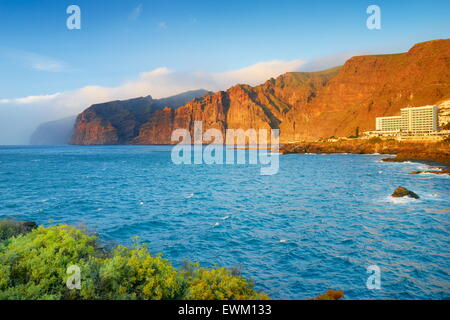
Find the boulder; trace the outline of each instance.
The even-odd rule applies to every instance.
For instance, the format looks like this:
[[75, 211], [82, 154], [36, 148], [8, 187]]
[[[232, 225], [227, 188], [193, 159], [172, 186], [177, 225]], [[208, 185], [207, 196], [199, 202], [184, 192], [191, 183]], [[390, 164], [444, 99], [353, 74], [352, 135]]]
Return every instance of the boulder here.
[[394, 197], [405, 197], [405, 196], [416, 199], [419, 199], [419, 196], [415, 193], [401, 186], [397, 188], [391, 196]]
[[339, 300], [343, 298], [344, 296], [344, 291], [340, 290], [328, 290], [328, 291], [320, 296], [310, 299], [311, 300]]

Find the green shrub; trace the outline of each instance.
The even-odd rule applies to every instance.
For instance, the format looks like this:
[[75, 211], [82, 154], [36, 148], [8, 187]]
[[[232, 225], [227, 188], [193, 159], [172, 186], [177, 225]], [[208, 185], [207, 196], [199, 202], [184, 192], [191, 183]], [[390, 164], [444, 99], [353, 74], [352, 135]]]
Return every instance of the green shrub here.
[[252, 282], [241, 277], [233, 275], [231, 270], [223, 268], [208, 270], [210, 269], [199, 268], [189, 280], [189, 285], [186, 291], [184, 298], [190, 300], [264, 300], [269, 298], [264, 294], [256, 292], [254, 291]]
[[[149, 254], [148, 249], [144, 246], [136, 246], [132, 250], [122, 246], [118, 246], [113, 252], [111, 257], [103, 260], [99, 267], [99, 283], [102, 284], [98, 291], [96, 298], [111, 299], [142, 299], [149, 300], [174, 299], [181, 296], [182, 280], [173, 266], [166, 260], [158, 256], [154, 257]], [[84, 298], [91, 298], [91, 297], [84, 295]]]
[[0, 241], [3, 241], [12, 237], [30, 232], [32, 229], [36, 227], [36, 224], [32, 222], [21, 222], [15, 221], [8, 219], [0, 219]]
[[[40, 227], [26, 234], [14, 235], [0, 245], [0, 299], [112, 299], [116, 300], [131, 299], [269, 299], [266, 295], [256, 292], [251, 281], [247, 280], [227, 269], [204, 269], [195, 264], [189, 264], [189, 268], [178, 270], [173, 267], [170, 262], [159, 255], [151, 256], [146, 246], [136, 244], [131, 248], [119, 246], [108, 253], [101, 249], [96, 236], [89, 235], [86, 231], [65, 225], [47, 227]], [[81, 271], [81, 289], [69, 290], [66, 285], [68, 279], [67, 268], [71, 265], [77, 265]]]
[[41, 227], [25, 235], [20, 235], [12, 239], [0, 249], [0, 278], [3, 280], [0, 285], [0, 298], [43, 299], [58, 299], [67, 298], [68, 290], [65, 284], [68, 276], [66, 272], [68, 266], [75, 264], [83, 268], [91, 256], [96, 253], [96, 237], [88, 235], [80, 230], [64, 225], [47, 228]]

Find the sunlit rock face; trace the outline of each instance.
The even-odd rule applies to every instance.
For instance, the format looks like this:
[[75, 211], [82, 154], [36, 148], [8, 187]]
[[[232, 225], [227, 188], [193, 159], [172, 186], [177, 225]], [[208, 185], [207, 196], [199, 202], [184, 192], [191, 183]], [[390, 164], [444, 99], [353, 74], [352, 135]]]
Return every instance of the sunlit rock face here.
[[225, 91], [198, 95], [176, 105], [167, 103], [157, 105], [151, 97], [136, 99], [125, 102], [112, 102], [92, 106], [78, 116], [72, 141], [75, 144], [172, 144], [171, 135], [174, 129], [188, 129], [193, 135], [194, 121], [202, 121], [204, 131], [213, 128], [218, 129], [223, 132], [227, 129], [280, 129], [282, 142], [328, 138], [332, 136], [349, 136], [359, 132], [375, 129], [375, 118], [381, 116], [398, 115], [402, 107], [436, 104], [450, 98], [450, 39], [433, 41], [417, 44], [408, 53], [380, 55], [360, 56], [349, 59], [344, 66], [318, 72], [290, 72], [254, 87], [248, 85], [238, 84]]

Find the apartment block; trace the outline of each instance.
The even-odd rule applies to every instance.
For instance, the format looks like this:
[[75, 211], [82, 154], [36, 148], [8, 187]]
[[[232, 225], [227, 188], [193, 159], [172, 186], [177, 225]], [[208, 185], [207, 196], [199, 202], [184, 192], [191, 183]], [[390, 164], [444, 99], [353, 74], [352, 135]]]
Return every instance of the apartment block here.
[[439, 108], [436, 106], [424, 106], [420, 107], [410, 107], [401, 109], [400, 116], [380, 117], [376, 118], [376, 131], [393, 131], [417, 133], [424, 132], [433, 132], [439, 130], [438, 117]]

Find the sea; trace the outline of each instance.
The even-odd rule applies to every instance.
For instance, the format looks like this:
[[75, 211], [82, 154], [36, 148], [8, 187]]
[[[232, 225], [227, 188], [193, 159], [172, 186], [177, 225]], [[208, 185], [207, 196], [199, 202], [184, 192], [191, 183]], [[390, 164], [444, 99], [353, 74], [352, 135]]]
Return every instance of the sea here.
[[[259, 164], [174, 164], [170, 146], [0, 146], [0, 217], [34, 221], [41, 225], [67, 224], [84, 227], [98, 235], [102, 242], [108, 245], [131, 245], [136, 241], [147, 244], [152, 254], [161, 254], [179, 268], [186, 261], [195, 261], [206, 267], [224, 267], [238, 269], [245, 277], [253, 279], [256, 289], [264, 292], [274, 299], [307, 299], [320, 295], [329, 289], [344, 290], [346, 299], [450, 299], [450, 176], [429, 174], [411, 175], [411, 171], [431, 169], [433, 165], [417, 163], [388, 163], [380, 161], [387, 155], [334, 154], [330, 155], [302, 154], [279, 155], [279, 173], [262, 176]], [[403, 186], [418, 194], [421, 199], [395, 198], [390, 196], [398, 186]]]

